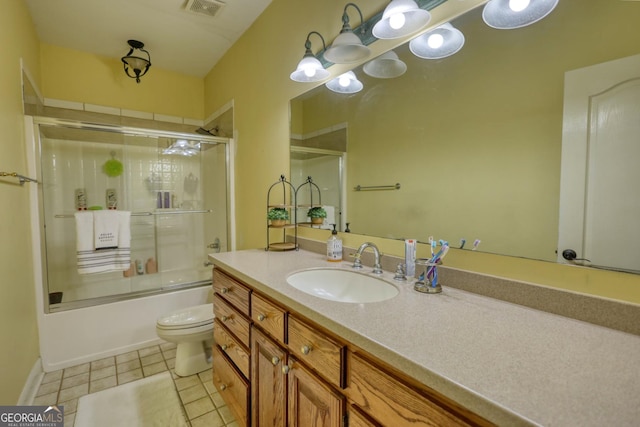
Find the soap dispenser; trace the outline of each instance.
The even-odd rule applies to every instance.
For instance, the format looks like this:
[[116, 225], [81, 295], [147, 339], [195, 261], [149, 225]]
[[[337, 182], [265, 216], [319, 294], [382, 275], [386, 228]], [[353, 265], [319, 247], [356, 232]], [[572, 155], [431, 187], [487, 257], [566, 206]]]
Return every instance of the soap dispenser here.
[[331, 224], [333, 228], [331, 235], [327, 242], [327, 260], [331, 262], [338, 262], [342, 261], [342, 240], [338, 237], [338, 233], [336, 229], [336, 224]]

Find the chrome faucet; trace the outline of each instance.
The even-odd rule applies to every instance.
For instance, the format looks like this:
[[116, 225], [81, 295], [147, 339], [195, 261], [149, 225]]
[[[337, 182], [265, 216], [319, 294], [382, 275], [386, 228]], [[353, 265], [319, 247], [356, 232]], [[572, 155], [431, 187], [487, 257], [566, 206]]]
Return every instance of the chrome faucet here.
[[381, 255], [377, 247], [374, 243], [368, 242], [364, 242], [358, 249], [355, 255], [354, 263], [351, 267], [358, 270], [363, 268], [361, 260], [361, 256], [365, 249], [368, 247], [372, 248], [374, 255], [374, 264], [372, 273], [380, 276], [383, 272], [381, 268], [380, 261]]

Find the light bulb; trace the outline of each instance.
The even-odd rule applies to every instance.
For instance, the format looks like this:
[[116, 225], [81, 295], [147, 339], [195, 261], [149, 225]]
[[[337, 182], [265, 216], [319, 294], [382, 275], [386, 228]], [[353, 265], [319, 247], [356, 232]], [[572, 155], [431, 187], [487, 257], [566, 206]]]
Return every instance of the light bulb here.
[[341, 87], [348, 87], [350, 84], [351, 79], [347, 76], [345, 75], [341, 75], [339, 78], [338, 82]]
[[304, 69], [304, 72], [305, 76], [309, 77], [313, 77], [316, 73], [316, 72], [315, 68], [309, 67], [308, 67]]
[[406, 19], [404, 13], [396, 13], [392, 15], [391, 15], [389, 19], [389, 25], [392, 29], [396, 30], [401, 28], [405, 25]]
[[519, 12], [527, 8], [530, 2], [530, 0], [509, 0], [509, 7], [512, 11], [517, 12]]
[[430, 48], [435, 49], [440, 48], [443, 44], [444, 40], [443, 35], [435, 33], [437, 34], [433, 34], [428, 37], [427, 43]]

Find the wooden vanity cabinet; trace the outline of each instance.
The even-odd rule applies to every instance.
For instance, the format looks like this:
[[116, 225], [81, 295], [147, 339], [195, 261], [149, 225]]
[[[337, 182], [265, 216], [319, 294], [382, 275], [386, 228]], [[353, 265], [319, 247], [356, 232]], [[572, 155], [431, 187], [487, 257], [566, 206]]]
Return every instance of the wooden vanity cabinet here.
[[[214, 353], [214, 383], [241, 425], [257, 427], [296, 427], [319, 426], [325, 427], [488, 426], [492, 424], [392, 367], [338, 337], [314, 323], [223, 273], [219, 272], [213, 276], [228, 287], [225, 295], [218, 292], [226, 286], [215, 286], [214, 307], [216, 318], [225, 317], [215, 324], [223, 330], [216, 333], [216, 347]], [[233, 288], [233, 296], [246, 295], [246, 306], [244, 297], [239, 298], [240, 304], [231, 303], [228, 290], [237, 285], [245, 288]], [[246, 375], [246, 356], [251, 361]], [[247, 351], [246, 355], [236, 354], [239, 349]]]
[[252, 406], [251, 413], [252, 427], [286, 427], [287, 402], [287, 374], [283, 367], [287, 366], [287, 352], [253, 325], [251, 336], [251, 386], [252, 384], [251, 395]]
[[250, 326], [251, 322], [249, 317], [251, 289], [214, 268], [213, 273], [213, 282], [214, 296], [213, 300], [215, 317], [214, 326], [213, 371], [213, 383], [240, 425], [248, 425], [250, 421], [251, 398], [250, 393]]

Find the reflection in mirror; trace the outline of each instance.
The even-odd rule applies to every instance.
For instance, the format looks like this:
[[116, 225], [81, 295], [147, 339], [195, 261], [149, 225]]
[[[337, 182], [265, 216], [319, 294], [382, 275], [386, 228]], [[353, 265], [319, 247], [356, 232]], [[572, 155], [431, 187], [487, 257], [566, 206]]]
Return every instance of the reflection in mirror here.
[[[440, 60], [425, 60], [412, 55], [406, 44], [394, 50], [407, 67], [406, 73], [395, 79], [375, 79], [362, 72], [361, 67], [353, 70], [365, 86], [360, 93], [349, 95], [333, 93], [323, 85], [291, 101], [291, 135], [315, 135], [339, 125], [346, 129], [346, 206], [348, 210], [345, 219], [354, 233], [390, 238], [445, 239], [455, 248], [463, 238], [467, 241], [483, 240], [478, 250], [534, 259], [555, 261], [558, 238], [563, 112], [563, 96], [565, 72], [639, 53], [640, 39], [640, 3], [620, 1], [563, 0], [549, 16], [529, 27], [507, 31], [490, 28], [481, 20], [482, 8], [478, 8], [452, 21], [453, 26], [463, 32], [466, 41], [464, 47], [454, 55]], [[401, 182], [401, 189], [396, 191], [353, 191], [356, 185], [391, 185]], [[305, 139], [292, 142], [292, 146], [305, 146]]]

